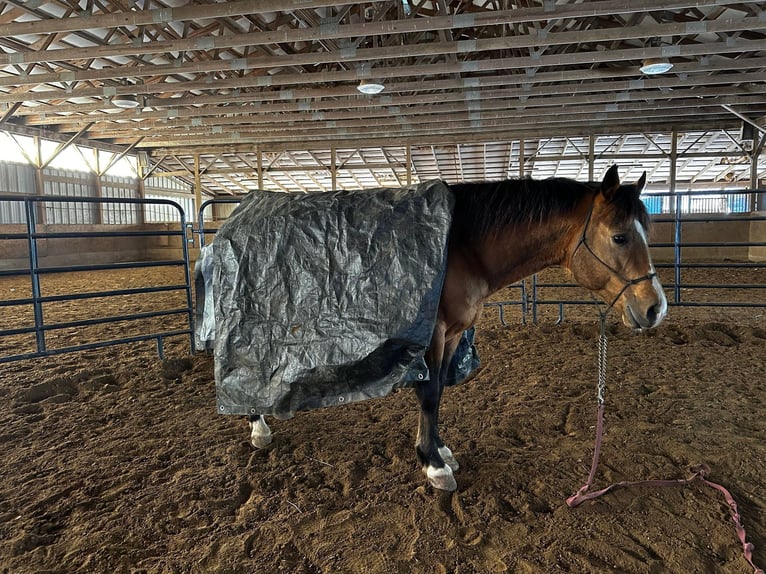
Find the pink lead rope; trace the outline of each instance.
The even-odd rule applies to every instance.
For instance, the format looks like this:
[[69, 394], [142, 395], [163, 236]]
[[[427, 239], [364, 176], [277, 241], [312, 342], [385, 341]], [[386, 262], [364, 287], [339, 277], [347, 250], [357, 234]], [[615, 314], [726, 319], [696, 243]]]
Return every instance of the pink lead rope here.
[[618, 487], [641, 486], [657, 487], [674, 486], [685, 486], [696, 480], [721, 492], [729, 506], [737, 535], [742, 545], [745, 558], [754, 570], [754, 574], [766, 574], [753, 561], [753, 553], [754, 547], [752, 543], [747, 542], [745, 529], [742, 523], [736, 502], [728, 490], [724, 487], [707, 479], [711, 469], [704, 464], [692, 469], [692, 475], [685, 479], [626, 481], [619, 482], [597, 491], [589, 492], [594, 480], [597, 469], [603, 437], [604, 402], [604, 394], [606, 386], [606, 370], [607, 340], [605, 328], [606, 314], [602, 312], [600, 320], [599, 353], [598, 361], [599, 371], [598, 391], [597, 395], [598, 405], [594, 454], [590, 471], [586, 483], [572, 496], [565, 501], [570, 508], [577, 506], [585, 501], [594, 499]]

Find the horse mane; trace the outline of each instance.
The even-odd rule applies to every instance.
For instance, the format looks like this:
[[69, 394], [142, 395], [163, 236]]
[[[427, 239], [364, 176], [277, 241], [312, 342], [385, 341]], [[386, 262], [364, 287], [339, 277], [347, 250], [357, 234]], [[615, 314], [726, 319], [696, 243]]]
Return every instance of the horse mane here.
[[458, 240], [471, 241], [479, 240], [509, 225], [530, 224], [534, 222], [544, 222], [560, 214], [571, 212], [586, 194], [593, 194], [597, 188], [566, 178], [553, 178], [542, 180], [528, 178], [488, 182], [472, 182], [449, 185], [455, 199], [455, 204], [452, 227], [453, 237]]
[[[558, 216], [571, 213], [586, 195], [594, 195], [599, 190], [600, 183], [585, 184], [568, 178], [552, 178], [541, 180], [522, 178], [490, 182], [469, 182], [449, 185], [455, 199], [452, 229], [453, 238], [465, 242], [480, 240], [507, 226], [546, 222]], [[645, 206], [636, 194], [618, 194], [613, 203], [616, 224], [636, 219], [648, 230], [649, 216]]]

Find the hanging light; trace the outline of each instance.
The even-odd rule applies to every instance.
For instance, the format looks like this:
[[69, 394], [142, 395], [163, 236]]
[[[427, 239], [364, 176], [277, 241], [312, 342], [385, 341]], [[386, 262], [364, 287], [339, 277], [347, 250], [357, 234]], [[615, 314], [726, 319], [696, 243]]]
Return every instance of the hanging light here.
[[363, 79], [357, 87], [356, 89], [361, 93], [367, 95], [374, 95], [379, 93], [383, 91], [385, 87], [384, 85], [376, 81]]
[[119, 95], [115, 96], [111, 99], [111, 103], [115, 106], [119, 108], [128, 109], [133, 109], [139, 106], [140, 104], [138, 100], [135, 96], [127, 94], [129, 95]]
[[673, 64], [666, 58], [646, 58], [643, 62], [639, 69], [643, 74], [650, 75], [656, 75], [668, 72], [673, 68]]

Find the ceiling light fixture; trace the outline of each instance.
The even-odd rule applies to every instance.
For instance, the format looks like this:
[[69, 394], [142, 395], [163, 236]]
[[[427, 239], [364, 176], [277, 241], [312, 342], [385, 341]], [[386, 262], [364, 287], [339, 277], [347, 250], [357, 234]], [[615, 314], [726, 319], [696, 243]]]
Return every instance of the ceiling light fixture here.
[[673, 64], [666, 58], [646, 58], [643, 62], [640, 68], [639, 68], [642, 73], [648, 75], [656, 75], [665, 73], [673, 68]]
[[128, 109], [133, 109], [139, 106], [140, 104], [138, 100], [135, 96], [131, 95], [118, 95], [111, 98], [111, 103], [115, 106], [119, 108]]
[[384, 90], [384, 85], [378, 82], [370, 80], [364, 80], [364, 78], [356, 88], [360, 93], [367, 95], [374, 95], [379, 93]]

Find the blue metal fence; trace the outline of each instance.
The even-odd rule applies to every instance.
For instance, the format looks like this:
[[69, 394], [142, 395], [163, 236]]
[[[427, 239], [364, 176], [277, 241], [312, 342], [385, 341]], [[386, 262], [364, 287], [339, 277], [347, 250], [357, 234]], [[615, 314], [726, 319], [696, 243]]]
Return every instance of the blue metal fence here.
[[[0, 363], [155, 339], [159, 355], [163, 356], [163, 341], [169, 337], [187, 336], [194, 351], [192, 293], [187, 236], [189, 228], [182, 207], [173, 201], [158, 199], [115, 199], [76, 197], [28, 196], [12, 194], [0, 196], [0, 203], [7, 202], [20, 205], [13, 210], [24, 215], [24, 231], [0, 234], [0, 240], [25, 241], [29, 264], [24, 269], [0, 270], [0, 277], [27, 276], [32, 296], [0, 301], [0, 310], [23, 306], [31, 310], [32, 324], [21, 327], [0, 329], [0, 338], [33, 334], [35, 350], [0, 357]], [[684, 290], [746, 289], [762, 295], [766, 293], [766, 285], [762, 283], [691, 283], [684, 281], [683, 271], [687, 269], [725, 268], [730, 269], [764, 268], [766, 264], [753, 262], [722, 261], [713, 263], [687, 262], [684, 257], [687, 250], [703, 248], [766, 248], [766, 241], [683, 241], [683, 228], [690, 223], [738, 221], [743, 222], [766, 221], [766, 214], [755, 212], [732, 217], [724, 214], [688, 215], [689, 194], [668, 194], [648, 195], [647, 202], [650, 211], [671, 211], [652, 215], [657, 224], [672, 225], [672, 241], [651, 243], [651, 248], [671, 250], [673, 255], [671, 263], [657, 263], [656, 268], [672, 270], [674, 281], [664, 283], [669, 292], [668, 305], [723, 307], [766, 308], [766, 297], [749, 301], [730, 301], [696, 302], [686, 298]], [[183, 252], [181, 259], [98, 264], [42, 266], [38, 243], [42, 240], [66, 240], [75, 238], [138, 237], [163, 237], [179, 237]], [[110, 209], [120, 202], [142, 210], [149, 204], [178, 211], [177, 229], [137, 230], [115, 225], [113, 231], [63, 231], [39, 230], [38, 213], [44, 211], [39, 204], [49, 205], [74, 201], [94, 204], [93, 209]], [[178, 284], [66, 294], [44, 294], [41, 285], [40, 277], [71, 272], [145, 268], [150, 267], [182, 268], [184, 281]], [[121, 314], [103, 318], [87, 318], [55, 323], [46, 322], [43, 304], [129, 295], [147, 295], [164, 292], [181, 292], [186, 304], [173, 309]], [[537, 322], [540, 309], [544, 306], [556, 306], [560, 322], [567, 306], [592, 305], [594, 300], [582, 297], [582, 291], [571, 297], [552, 297], [541, 294], [542, 289], [555, 288], [560, 293], [577, 287], [574, 283], [541, 281], [539, 276], [535, 275], [511, 286], [511, 291], [519, 294], [511, 299], [487, 303], [487, 307], [498, 309], [501, 321], [506, 324], [505, 309], [509, 307], [519, 309], [522, 323], [526, 324], [530, 314], [532, 322]], [[147, 319], [180, 315], [185, 317], [185, 328], [155, 331], [103, 341], [49, 348], [46, 336], [50, 332], [109, 323], [138, 322]], [[206, 238], [217, 231], [215, 225], [205, 224], [203, 213], [216, 203], [237, 204], [240, 198], [209, 200], [200, 206], [198, 228], [191, 231], [199, 237], [200, 247], [207, 243]], [[728, 205], [754, 205], [754, 198], [764, 190], [737, 192], [730, 198], [723, 192]]]
[[[114, 231], [39, 231], [38, 206], [65, 205], [74, 201], [72, 197], [50, 196], [26, 196], [18, 194], [0, 195], [0, 201], [23, 204], [26, 230], [22, 232], [0, 233], [0, 240], [25, 241], [29, 264], [26, 268], [0, 270], [0, 277], [27, 276], [31, 290], [31, 297], [20, 298], [0, 301], [0, 308], [32, 308], [33, 324], [11, 329], [0, 329], [0, 339], [17, 335], [34, 334], [35, 350], [0, 357], [0, 363], [23, 359], [41, 357], [141, 341], [156, 340], [158, 353], [162, 358], [164, 340], [169, 337], [188, 336], [191, 351], [194, 347], [191, 281], [188, 247], [186, 239], [187, 229], [183, 208], [173, 201], [157, 199], [152, 200], [127, 198], [115, 199], [79, 197], [75, 201], [94, 204], [94, 210], [119, 203], [131, 205], [135, 209], [143, 209], [148, 205], [159, 205], [178, 210], [178, 229], [137, 230], [121, 229], [116, 225]], [[65, 240], [76, 238], [103, 238], [107, 237], [179, 237], [182, 247], [183, 259], [100, 264], [49, 266], [42, 266], [39, 246], [41, 240]], [[163, 285], [137, 288], [51, 295], [44, 294], [41, 285], [41, 277], [56, 274], [104, 270], [149, 268], [147, 267], [173, 267], [182, 269], [185, 282], [173, 285]], [[178, 308], [157, 311], [123, 314], [96, 319], [91, 318], [55, 323], [46, 322], [43, 304], [129, 295], [147, 294], [170, 291], [182, 292], [185, 297], [185, 305]], [[63, 347], [49, 348], [46, 337], [50, 332], [101, 324], [144, 321], [153, 317], [186, 316], [186, 327], [167, 331], [159, 330], [103, 341], [70, 345]]]

